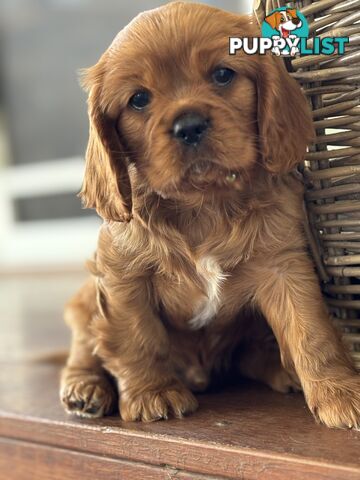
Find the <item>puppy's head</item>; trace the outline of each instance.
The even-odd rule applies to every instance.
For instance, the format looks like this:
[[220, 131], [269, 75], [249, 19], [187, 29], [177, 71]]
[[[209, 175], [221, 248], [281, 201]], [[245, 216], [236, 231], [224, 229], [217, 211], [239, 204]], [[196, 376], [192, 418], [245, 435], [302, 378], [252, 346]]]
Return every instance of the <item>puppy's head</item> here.
[[129, 220], [132, 206], [131, 184], [128, 171], [131, 164], [138, 184], [165, 197], [181, 199], [227, 194], [246, 188], [259, 172], [286, 173], [302, 160], [307, 144], [312, 136], [312, 127], [307, 104], [297, 84], [288, 74], [280, 61], [271, 55], [228, 55], [229, 36], [243, 37], [258, 35], [249, 17], [242, 17], [200, 4], [172, 3], [166, 6], [141, 14], [121, 31], [96, 65], [85, 72], [84, 84], [89, 93], [90, 134], [84, 183], [81, 194], [87, 207], [95, 207], [103, 218], [114, 220]]
[[296, 9], [287, 9], [285, 10], [277, 11], [266, 17], [265, 20], [273, 29], [277, 30], [281, 33], [282, 37], [287, 38], [292, 32], [294, 30], [302, 26], [302, 21], [297, 15]]

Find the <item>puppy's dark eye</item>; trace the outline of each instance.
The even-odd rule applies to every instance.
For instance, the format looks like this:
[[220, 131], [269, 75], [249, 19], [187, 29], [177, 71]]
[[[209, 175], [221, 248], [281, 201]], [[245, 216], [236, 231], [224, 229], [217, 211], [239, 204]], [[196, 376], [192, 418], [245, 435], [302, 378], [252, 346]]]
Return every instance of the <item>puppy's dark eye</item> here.
[[225, 86], [231, 83], [232, 80], [235, 74], [235, 73], [232, 69], [228, 68], [217, 68], [212, 74], [212, 79], [214, 83], [220, 86]]
[[141, 91], [139, 91], [134, 94], [130, 99], [129, 101], [129, 105], [133, 108], [137, 110], [141, 110], [145, 108], [150, 102], [151, 97], [149, 92], [145, 90]]

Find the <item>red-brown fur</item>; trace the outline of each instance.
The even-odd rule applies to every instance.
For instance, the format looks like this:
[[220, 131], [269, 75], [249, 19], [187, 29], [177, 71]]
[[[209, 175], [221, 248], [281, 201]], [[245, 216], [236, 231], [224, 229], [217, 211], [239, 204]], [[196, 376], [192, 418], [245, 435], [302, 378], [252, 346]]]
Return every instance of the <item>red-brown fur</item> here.
[[[66, 307], [66, 318], [74, 333], [69, 361], [62, 375], [61, 398], [67, 410], [80, 415], [97, 416], [111, 412], [117, 399], [112, 381], [116, 382], [120, 394], [119, 407], [123, 420], [156, 420], [172, 414], [178, 417], [196, 410], [197, 402], [190, 390], [202, 390], [208, 385], [212, 374], [236, 366], [241, 374], [263, 381], [278, 391], [302, 387], [309, 407], [317, 419], [332, 427], [354, 427], [360, 424], [360, 381], [329, 319], [312, 262], [307, 254], [303, 228], [302, 185], [291, 171], [302, 159], [313, 134], [310, 111], [298, 86], [274, 56], [228, 56], [228, 37], [257, 35], [251, 19], [202, 5], [174, 3], [139, 16], [119, 34], [97, 64], [85, 73], [84, 84], [89, 93], [90, 135], [82, 197], [86, 206], [96, 209], [105, 221], [101, 228], [96, 255], [90, 265], [91, 279]], [[193, 109], [211, 118], [211, 129], [197, 149], [183, 148], [169, 133], [174, 117]], [[195, 330], [188, 324], [198, 303], [207, 299], [203, 259], [210, 259], [223, 274], [217, 313], [204, 327]], [[234, 69], [237, 75], [228, 87], [217, 87], [211, 80], [211, 72], [219, 65]], [[151, 104], [142, 112], [132, 110], [127, 101], [141, 87], [152, 92]], [[283, 368], [271, 331], [279, 343]], [[208, 160], [207, 169], [196, 168]]]

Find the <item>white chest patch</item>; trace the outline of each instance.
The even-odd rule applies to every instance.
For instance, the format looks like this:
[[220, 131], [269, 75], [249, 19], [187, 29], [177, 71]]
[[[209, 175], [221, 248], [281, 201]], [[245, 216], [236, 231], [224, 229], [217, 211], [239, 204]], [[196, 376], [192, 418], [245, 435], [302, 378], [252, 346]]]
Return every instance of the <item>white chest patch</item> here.
[[198, 263], [197, 267], [199, 275], [202, 277], [206, 290], [206, 297], [194, 308], [194, 316], [189, 322], [192, 328], [199, 329], [207, 325], [211, 321], [218, 311], [221, 304], [221, 290], [222, 284], [226, 277], [226, 276], [222, 271], [218, 263], [211, 257], [202, 257]]

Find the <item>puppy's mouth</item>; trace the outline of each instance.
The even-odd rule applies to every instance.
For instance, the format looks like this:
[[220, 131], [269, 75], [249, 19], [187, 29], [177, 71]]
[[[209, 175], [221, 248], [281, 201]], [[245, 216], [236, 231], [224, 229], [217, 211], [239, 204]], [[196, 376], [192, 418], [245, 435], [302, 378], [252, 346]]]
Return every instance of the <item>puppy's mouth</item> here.
[[300, 21], [298, 24], [294, 22], [288, 22], [287, 24], [288, 28], [285, 28], [282, 24], [281, 29], [282, 37], [284, 38], [288, 38], [292, 33], [292, 31], [296, 29], [301, 27], [302, 23]]
[[282, 28], [282, 37], [284, 38], [288, 38], [291, 32], [289, 32], [291, 31], [283, 27]]
[[198, 160], [191, 165], [187, 170], [184, 177], [184, 181], [190, 186], [201, 189], [205, 189], [213, 187], [218, 188], [225, 188], [234, 187], [238, 189], [241, 178], [241, 174], [239, 170], [225, 168], [210, 160]]

